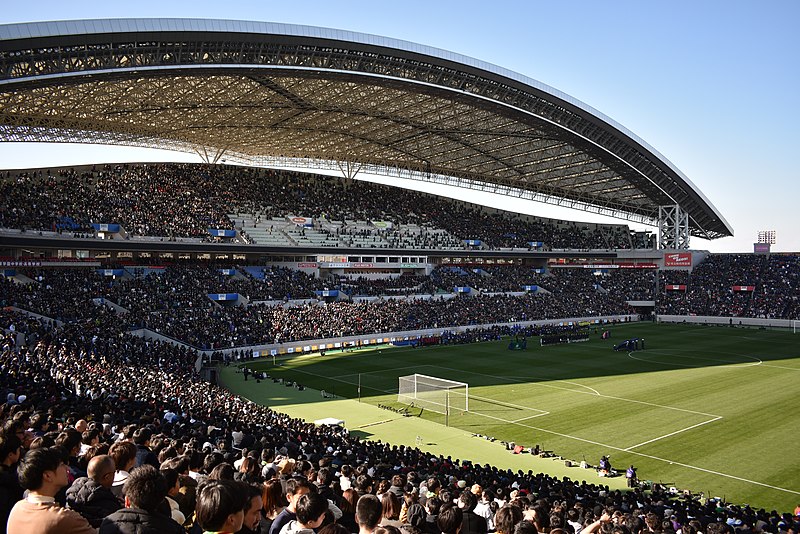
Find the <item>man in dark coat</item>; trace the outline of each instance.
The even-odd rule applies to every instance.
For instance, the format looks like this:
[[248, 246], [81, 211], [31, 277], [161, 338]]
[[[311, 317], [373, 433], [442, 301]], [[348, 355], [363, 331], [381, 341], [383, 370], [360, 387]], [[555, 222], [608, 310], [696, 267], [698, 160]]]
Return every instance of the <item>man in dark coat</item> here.
[[463, 515], [462, 519], [461, 530], [461, 534], [487, 534], [487, 522], [485, 518], [473, 513], [477, 503], [477, 497], [470, 491], [464, 491], [460, 496], [458, 500], [458, 506], [462, 511]]
[[107, 455], [97, 455], [90, 460], [87, 469], [88, 477], [82, 477], [75, 480], [66, 493], [68, 507], [79, 513], [90, 522], [93, 527], [99, 527], [104, 518], [122, 508], [122, 504], [110, 489], [114, 479], [115, 471], [115, 464], [113, 458]]
[[16, 470], [16, 465], [21, 456], [22, 446], [22, 440], [15, 434], [4, 435], [0, 434], [0, 533], [5, 531], [8, 518], [10, 512], [15, 503], [23, 498], [24, 491], [18, 480]]
[[428, 534], [442, 534], [437, 524], [438, 515], [443, 502], [437, 496], [427, 498], [425, 505], [427, 514], [423, 528], [423, 533]]
[[401, 474], [395, 474], [391, 480], [391, 485], [388, 491], [393, 493], [402, 501], [405, 496], [405, 492], [404, 488], [406, 483], [406, 479], [405, 475]]
[[165, 499], [168, 492], [167, 483], [162, 474], [155, 468], [149, 465], [144, 465], [133, 470], [124, 487], [125, 501], [126, 508], [121, 509], [104, 519], [99, 528], [99, 534], [185, 534], [184, 528], [170, 517], [169, 506]]
[[156, 456], [149, 447], [152, 435], [152, 431], [146, 427], [135, 430], [133, 437], [133, 441], [137, 448], [135, 468], [142, 465], [151, 465], [158, 469], [159, 467], [159, 463]]

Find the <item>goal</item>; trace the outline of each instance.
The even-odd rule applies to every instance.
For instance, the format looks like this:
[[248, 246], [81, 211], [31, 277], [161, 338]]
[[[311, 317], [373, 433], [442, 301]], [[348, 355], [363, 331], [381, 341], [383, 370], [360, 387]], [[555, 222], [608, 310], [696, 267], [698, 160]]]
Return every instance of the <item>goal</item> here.
[[418, 374], [398, 377], [398, 402], [411, 405], [447, 415], [452, 411], [469, 411], [469, 387], [467, 383]]

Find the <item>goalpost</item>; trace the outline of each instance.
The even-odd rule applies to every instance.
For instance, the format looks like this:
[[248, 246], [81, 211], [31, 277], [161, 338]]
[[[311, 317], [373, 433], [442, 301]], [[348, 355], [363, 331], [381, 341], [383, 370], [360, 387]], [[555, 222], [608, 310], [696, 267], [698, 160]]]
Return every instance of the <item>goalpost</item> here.
[[467, 383], [418, 374], [404, 376], [398, 377], [398, 402], [411, 405], [447, 415], [452, 410], [469, 411], [469, 387]]

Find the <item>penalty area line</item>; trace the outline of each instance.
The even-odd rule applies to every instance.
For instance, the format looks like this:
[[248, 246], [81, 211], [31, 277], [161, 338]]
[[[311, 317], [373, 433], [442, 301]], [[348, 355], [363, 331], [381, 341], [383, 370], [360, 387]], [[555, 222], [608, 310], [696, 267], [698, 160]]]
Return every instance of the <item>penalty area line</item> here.
[[[790, 489], [772, 485], [757, 481], [705, 468], [676, 461], [653, 455], [625, 449], [583, 438], [578, 437], [523, 423], [514, 423], [522, 427], [540, 431], [549, 434], [563, 437], [617, 451], [624, 452], [645, 458], [647, 458], [692, 470], [698, 471], [758, 486], [796, 495], [800, 495], [800, 491]], [[485, 417], [501, 421], [505, 421], [503, 419], [485, 414], [479, 414]], [[505, 420], [506, 424], [512, 422]]]
[[[633, 399], [602, 394], [592, 388], [592, 392], [572, 389], [539, 382], [531, 383], [532, 385], [566, 391], [572, 393], [596, 396], [600, 398], [615, 400], [660, 408], [699, 415], [712, 418], [719, 417], [717, 414], [708, 413], [687, 409], [664, 405]], [[448, 367], [436, 366], [441, 369], [468, 373], [481, 376], [500, 379], [508, 382], [525, 383], [530, 381], [523, 378], [505, 377], [479, 373], [468, 371], [459, 371]], [[537, 378], [535, 377], [526, 377], [529, 378]], [[580, 385], [575, 382], [571, 383]]]
[[544, 416], [550, 414], [550, 412], [543, 412], [538, 414], [510, 421], [511, 424], [517, 424], [523, 421], [524, 421], [535, 418]]
[[678, 434], [722, 419], [722, 416], [717, 416], [712, 419], [693, 425], [684, 428], [649, 440], [632, 446], [627, 448], [623, 449], [623, 451], [628, 452], [635, 448], [661, 440]]

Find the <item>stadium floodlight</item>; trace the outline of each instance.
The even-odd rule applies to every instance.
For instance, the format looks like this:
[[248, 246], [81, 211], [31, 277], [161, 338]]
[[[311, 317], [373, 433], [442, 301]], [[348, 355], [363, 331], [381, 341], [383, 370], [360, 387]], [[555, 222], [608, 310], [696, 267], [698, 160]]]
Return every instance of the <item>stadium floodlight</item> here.
[[465, 412], [469, 410], [469, 387], [467, 383], [420, 374], [415, 374], [398, 377], [398, 402], [411, 405], [447, 415], [453, 410]]
[[776, 230], [764, 230], [757, 233], [757, 242], [760, 244], [768, 244], [772, 245], [776, 244]]

